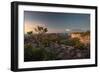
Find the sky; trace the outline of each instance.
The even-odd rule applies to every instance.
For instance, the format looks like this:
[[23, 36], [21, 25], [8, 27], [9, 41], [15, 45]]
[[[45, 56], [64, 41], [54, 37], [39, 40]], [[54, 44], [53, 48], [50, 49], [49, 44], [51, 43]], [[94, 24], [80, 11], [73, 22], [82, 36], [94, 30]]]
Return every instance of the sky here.
[[38, 26], [42, 26], [47, 28], [48, 29], [48, 33], [60, 33], [73, 32], [77, 32], [90, 30], [90, 14], [86, 14], [72, 13], [60, 13], [56, 12], [58, 13], [50, 12], [40, 12], [28, 11], [24, 11], [24, 21], [25, 29], [25, 33], [29, 31], [33, 31], [35, 33], [34, 27], [35, 28]]

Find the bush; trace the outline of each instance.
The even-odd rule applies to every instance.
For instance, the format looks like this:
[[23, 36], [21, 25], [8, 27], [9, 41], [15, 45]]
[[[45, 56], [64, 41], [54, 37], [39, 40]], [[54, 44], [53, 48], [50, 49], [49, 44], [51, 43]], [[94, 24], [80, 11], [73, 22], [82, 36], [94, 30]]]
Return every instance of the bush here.
[[26, 33], [30, 35], [34, 32], [30, 31], [28, 32]]
[[54, 52], [50, 51], [46, 51], [45, 49], [44, 56], [43, 60], [55, 60], [57, 56]]
[[24, 61], [37, 61], [48, 60], [52, 60], [56, 59], [56, 54], [54, 52], [50, 51], [47, 50], [49, 49], [41, 48], [33, 48], [31, 44], [27, 44], [29, 45], [25, 45], [24, 48]]
[[42, 60], [43, 56], [43, 50], [39, 48], [33, 48], [31, 44], [27, 44], [29, 45], [25, 45], [24, 48], [24, 57], [25, 61], [37, 61]]
[[82, 50], [82, 49], [86, 49], [86, 46], [85, 45], [81, 43], [77, 43], [75, 46], [75, 48]]

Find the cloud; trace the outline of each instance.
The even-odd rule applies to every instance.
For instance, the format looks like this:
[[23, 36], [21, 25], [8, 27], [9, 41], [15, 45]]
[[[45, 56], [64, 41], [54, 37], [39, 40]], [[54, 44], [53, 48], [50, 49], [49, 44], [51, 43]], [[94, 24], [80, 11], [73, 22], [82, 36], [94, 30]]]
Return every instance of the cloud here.
[[82, 32], [86, 30], [81, 29], [68, 29], [68, 28], [64, 30], [67, 32]]
[[81, 32], [85, 30], [82, 29], [72, 29], [72, 32]]
[[72, 30], [70, 29], [65, 29], [65, 31], [67, 31], [68, 32]]

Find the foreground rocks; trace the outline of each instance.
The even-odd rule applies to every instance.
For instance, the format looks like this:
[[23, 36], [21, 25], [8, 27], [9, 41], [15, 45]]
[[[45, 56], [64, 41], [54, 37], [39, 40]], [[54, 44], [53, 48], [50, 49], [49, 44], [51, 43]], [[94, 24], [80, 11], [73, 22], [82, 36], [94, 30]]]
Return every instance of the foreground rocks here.
[[[24, 44], [27, 45], [31, 45], [31, 50], [38, 50], [36, 49], [40, 50], [38, 49], [42, 50], [38, 52], [39, 51], [35, 51], [39, 54], [36, 54], [32, 55], [33, 54], [30, 50], [30, 52], [26, 52], [29, 51], [30, 48], [26, 48], [27, 51], [24, 52], [29, 53], [24, 55], [25, 59], [25, 61], [38, 61], [41, 60], [39, 61], [44, 60], [42, 61], [47, 60], [62, 60], [77, 59], [85, 59], [90, 58], [90, 49], [89, 45], [83, 46], [78, 48], [74, 46], [63, 44], [56, 42], [58, 41], [52, 41], [54, 42], [50, 41], [48, 43], [46, 39], [46, 44], [45, 42], [44, 44], [45, 40], [41, 40], [40, 38], [40, 40], [35, 37], [31, 36], [30, 38], [30, 36], [26, 36], [24, 40], [25, 41]], [[32, 54], [30, 55], [28, 54]]]

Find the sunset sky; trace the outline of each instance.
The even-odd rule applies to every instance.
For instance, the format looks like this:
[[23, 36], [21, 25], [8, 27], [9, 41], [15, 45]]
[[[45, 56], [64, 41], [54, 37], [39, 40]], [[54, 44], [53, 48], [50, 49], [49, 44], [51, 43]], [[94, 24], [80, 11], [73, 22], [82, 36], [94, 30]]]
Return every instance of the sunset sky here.
[[48, 33], [63, 33], [68, 32], [79, 31], [83, 31], [90, 30], [90, 15], [88, 14], [81, 14], [67, 13], [58, 13], [44, 12], [40, 12], [28, 11], [24, 11], [24, 21], [25, 29], [25, 33], [29, 31], [33, 31], [35, 34], [34, 28], [37, 28], [35, 27], [40, 26], [47, 27], [48, 31]]

